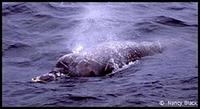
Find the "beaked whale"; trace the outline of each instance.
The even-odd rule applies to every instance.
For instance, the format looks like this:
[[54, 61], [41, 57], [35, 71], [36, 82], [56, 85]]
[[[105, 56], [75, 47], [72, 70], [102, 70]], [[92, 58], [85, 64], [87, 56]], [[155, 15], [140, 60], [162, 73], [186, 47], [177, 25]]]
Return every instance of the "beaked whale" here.
[[70, 53], [63, 56], [59, 58], [56, 64], [54, 69], [50, 72], [34, 78], [32, 78], [32, 82], [40, 82], [44, 83], [55, 80], [63, 75], [71, 77], [80, 77], [99, 76], [103, 76], [108, 74], [112, 72], [117, 69], [122, 68], [123, 66], [140, 59], [141, 57], [152, 55], [156, 53], [161, 53], [163, 50], [161, 46], [160, 42], [156, 41], [157, 42], [140, 42], [120, 41], [109, 41], [111, 42], [106, 42], [84, 49], [79, 52]]

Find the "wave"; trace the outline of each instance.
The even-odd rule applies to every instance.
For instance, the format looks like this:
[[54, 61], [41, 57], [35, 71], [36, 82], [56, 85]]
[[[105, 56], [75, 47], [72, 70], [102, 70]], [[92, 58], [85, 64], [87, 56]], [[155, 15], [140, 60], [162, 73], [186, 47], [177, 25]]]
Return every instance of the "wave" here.
[[5, 5], [4, 3], [3, 8], [2, 15], [5, 16], [10, 15], [23, 13], [24, 14], [31, 14], [35, 12], [36, 11], [32, 9], [35, 9], [31, 7], [32, 6], [25, 3], [17, 3], [15, 4], [11, 4]]
[[170, 26], [180, 27], [191, 26], [196, 26], [198, 25], [189, 24], [186, 22], [170, 17], [162, 16], [157, 16], [154, 18], [154, 22], [165, 25]]

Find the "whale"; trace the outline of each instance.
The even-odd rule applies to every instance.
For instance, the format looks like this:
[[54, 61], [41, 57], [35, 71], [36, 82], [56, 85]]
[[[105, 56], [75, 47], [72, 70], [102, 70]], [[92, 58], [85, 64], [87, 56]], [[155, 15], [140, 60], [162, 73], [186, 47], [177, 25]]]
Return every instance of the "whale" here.
[[159, 53], [162, 53], [163, 49], [159, 41], [152, 42], [146, 41], [139, 42], [127, 41], [108, 41], [110, 42], [106, 42], [94, 45], [93, 46], [82, 49], [79, 52], [75, 52], [69, 53], [63, 56], [58, 59], [53, 70], [49, 72], [39, 76], [32, 78], [32, 82], [39, 82], [44, 83], [56, 80], [60, 77], [64, 76], [71, 77], [89, 77], [100, 76], [104, 76], [111, 73], [116, 70], [121, 68], [126, 65], [137, 60], [140, 60], [142, 57], [149, 56]]

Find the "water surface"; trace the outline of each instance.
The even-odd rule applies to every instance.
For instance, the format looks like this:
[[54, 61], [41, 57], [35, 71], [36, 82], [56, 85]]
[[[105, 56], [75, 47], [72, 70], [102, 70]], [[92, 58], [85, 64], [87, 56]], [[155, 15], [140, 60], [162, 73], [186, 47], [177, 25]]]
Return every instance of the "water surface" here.
[[[3, 76], [3, 89], [2, 95], [3, 99], [2, 104], [9, 107], [24, 106], [44, 107], [49, 106], [99, 106], [117, 106], [121, 107], [130, 106], [162, 106], [158, 103], [162, 100], [166, 103], [169, 101], [198, 101], [198, 81], [197, 40], [198, 36], [197, 34], [198, 24], [197, 3], [19, 3], [8, 3], [4, 2], [2, 5], [2, 30], [3, 34], [2, 38], [3, 66], [2, 70]], [[113, 75], [108, 77], [86, 77], [64, 78], [58, 81], [51, 82], [47, 84], [36, 84], [30, 83], [31, 78], [51, 71], [57, 60], [61, 56], [71, 52], [81, 46], [85, 48], [107, 41], [159, 41], [165, 50], [160, 54], [144, 57], [135, 64], [131, 65], [125, 69], [121, 70]], [[166, 104], [163, 106], [171, 106]]]

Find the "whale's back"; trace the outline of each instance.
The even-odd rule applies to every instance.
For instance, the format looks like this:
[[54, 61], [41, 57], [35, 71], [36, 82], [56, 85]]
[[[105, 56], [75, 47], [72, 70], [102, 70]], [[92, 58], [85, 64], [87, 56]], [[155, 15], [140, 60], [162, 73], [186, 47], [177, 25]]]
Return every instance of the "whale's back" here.
[[64, 67], [65, 70], [64, 73], [67, 72], [72, 74], [72, 76], [84, 76], [99, 75], [103, 75], [109, 73], [114, 69], [114, 65], [118, 66], [115, 68], [119, 68], [129, 63], [130, 62], [140, 59], [142, 57], [155, 54], [156, 53], [160, 53], [162, 52], [162, 48], [160, 43], [158, 42], [140, 42], [140, 43], [125, 41], [111, 41], [113, 42], [108, 42], [102, 43], [98, 45], [94, 45], [94, 46], [83, 50], [77, 53], [73, 53], [67, 54], [61, 57], [58, 61], [56, 67]]
[[109, 42], [101, 43], [101, 44], [94, 46], [84, 50], [79, 53], [80, 56], [90, 60], [92, 59], [97, 61], [103, 63], [112, 58], [116, 59], [114, 60], [121, 59], [125, 59], [129, 57], [131, 55], [136, 55], [140, 57], [151, 55], [158, 53], [161, 53], [163, 50], [159, 41], [155, 42], [141, 42], [139, 43], [127, 41], [111, 41]]

